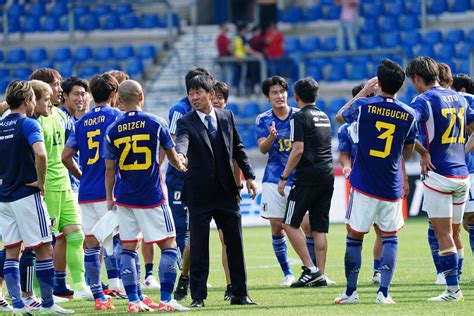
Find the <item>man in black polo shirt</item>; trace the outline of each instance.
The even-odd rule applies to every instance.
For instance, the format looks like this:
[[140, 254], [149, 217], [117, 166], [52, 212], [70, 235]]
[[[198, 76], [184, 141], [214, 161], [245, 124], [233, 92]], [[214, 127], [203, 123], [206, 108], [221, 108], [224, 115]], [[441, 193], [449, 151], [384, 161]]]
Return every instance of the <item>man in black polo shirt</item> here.
[[[305, 78], [296, 82], [294, 86], [295, 98], [301, 110], [295, 114], [290, 122], [290, 138], [292, 142], [292, 150], [285, 168], [280, 178], [278, 189], [279, 193], [284, 197], [284, 189], [288, 177], [295, 167], [294, 184], [289, 194], [284, 221], [284, 227], [290, 241], [304, 265], [301, 277], [290, 286], [292, 287], [315, 286], [324, 286], [328, 284], [324, 275], [327, 247], [326, 233], [328, 233], [330, 204], [334, 188], [334, 178], [331, 147], [331, 128], [330, 121], [326, 114], [314, 106], [318, 95], [319, 85], [313, 78]], [[309, 211], [310, 224], [315, 243], [315, 250], [318, 263], [318, 267], [314, 266], [307, 249], [305, 236], [299, 228], [304, 215]]]

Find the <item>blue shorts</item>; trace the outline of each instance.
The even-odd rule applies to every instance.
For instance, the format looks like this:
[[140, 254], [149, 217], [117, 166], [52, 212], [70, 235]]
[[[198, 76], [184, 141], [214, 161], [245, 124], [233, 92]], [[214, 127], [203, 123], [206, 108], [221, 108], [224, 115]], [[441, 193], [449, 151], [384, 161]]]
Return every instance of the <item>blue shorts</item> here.
[[168, 189], [168, 197], [169, 205], [171, 209], [175, 226], [177, 232], [182, 231], [189, 231], [189, 219], [188, 215], [187, 208], [181, 198], [181, 190], [174, 190]]

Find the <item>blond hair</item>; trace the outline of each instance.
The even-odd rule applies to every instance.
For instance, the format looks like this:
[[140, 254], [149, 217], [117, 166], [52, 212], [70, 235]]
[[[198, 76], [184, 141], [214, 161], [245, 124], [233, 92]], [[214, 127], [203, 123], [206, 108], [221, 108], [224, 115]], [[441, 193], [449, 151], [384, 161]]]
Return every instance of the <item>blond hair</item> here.
[[31, 84], [31, 85], [36, 97], [36, 99], [41, 99], [44, 93], [48, 93], [51, 95], [53, 94], [52, 90], [49, 84], [46, 83], [46, 82], [34, 79], [29, 81]]

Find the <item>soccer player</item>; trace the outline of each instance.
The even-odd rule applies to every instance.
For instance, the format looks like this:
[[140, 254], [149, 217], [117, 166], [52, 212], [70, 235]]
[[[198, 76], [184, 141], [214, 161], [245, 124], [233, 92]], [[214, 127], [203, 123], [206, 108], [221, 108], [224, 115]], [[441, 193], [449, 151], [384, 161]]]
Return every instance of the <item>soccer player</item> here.
[[[48, 211], [53, 223], [53, 232], [57, 238], [54, 248], [55, 282], [54, 293], [58, 296], [70, 298], [74, 297], [78, 298], [91, 299], [92, 295], [85, 282], [84, 253], [83, 247], [84, 235], [78, 210], [71, 187], [68, 171], [61, 161], [61, 156], [65, 143], [65, 129], [67, 120], [65, 114], [54, 105], [49, 117], [39, 117], [38, 121], [42, 127], [48, 160], [48, 167], [46, 178], [45, 202], [48, 207]], [[59, 104], [62, 91], [61, 86], [61, 77], [56, 70], [48, 68], [41, 68], [34, 71], [30, 76], [30, 80], [35, 79], [48, 83], [52, 89], [51, 102], [55, 105]], [[74, 291], [66, 288], [66, 261], [71, 273]]]
[[280, 284], [281, 286], [288, 287], [295, 281], [288, 259], [286, 238], [283, 226], [283, 220], [285, 213], [287, 201], [287, 196], [293, 183], [293, 174], [291, 174], [285, 187], [285, 196], [281, 196], [278, 192], [277, 184], [287, 162], [291, 151], [290, 128], [290, 121], [294, 115], [299, 109], [289, 107], [287, 102], [288, 92], [288, 84], [285, 79], [279, 76], [274, 76], [263, 81], [262, 86], [262, 92], [270, 103], [273, 108], [257, 116], [256, 121], [256, 135], [259, 149], [262, 154], [268, 154], [268, 158], [262, 182], [262, 217], [269, 220], [272, 234], [272, 242], [273, 250], [283, 272], [284, 278]]
[[[121, 271], [122, 279], [129, 301], [128, 312], [152, 311], [154, 307], [161, 311], [172, 310], [189, 310], [170, 298], [176, 277], [176, 265], [178, 253], [175, 239], [176, 235], [172, 216], [162, 192], [158, 156], [160, 145], [164, 149], [170, 162], [180, 171], [185, 172], [186, 168], [178, 159], [171, 136], [165, 122], [156, 116], [142, 112], [142, 106], [144, 98], [143, 90], [138, 82], [131, 80], [127, 80], [121, 83], [118, 90], [120, 102], [126, 111], [107, 129], [105, 136], [103, 157], [105, 158], [106, 172], [106, 196], [109, 210], [116, 203], [119, 227], [123, 250], [121, 257]], [[140, 231], [146, 243], [157, 244], [162, 249], [159, 270], [161, 289], [160, 293], [161, 299], [159, 305], [146, 298], [140, 297], [139, 282], [136, 265], [139, 260], [136, 250]], [[116, 202], [112, 199], [117, 165], [121, 175], [121, 180], [118, 188]]]
[[0, 164], [0, 213], [2, 219], [0, 223], [4, 245], [6, 249], [6, 259], [3, 268], [4, 276], [13, 306], [13, 314], [31, 314], [21, 298], [20, 287], [19, 259], [22, 242], [26, 248], [35, 249], [37, 258], [36, 267], [36, 274], [40, 287], [42, 299], [41, 312], [56, 314], [70, 314], [74, 311], [64, 309], [54, 304], [53, 291], [53, 277], [54, 273], [51, 242], [52, 238], [51, 231], [49, 227], [49, 217], [44, 203], [41, 196], [45, 190], [47, 159], [41, 128], [37, 121], [26, 117], [33, 114], [36, 104], [35, 95], [29, 82], [15, 80], [8, 85], [6, 93], [6, 99], [12, 113], [0, 122], [0, 154], [4, 159], [4, 163]]
[[[114, 122], [121, 112], [110, 106], [115, 98], [118, 87], [118, 83], [115, 78], [107, 74], [94, 77], [89, 83], [96, 107], [88, 112], [85, 116], [76, 123], [75, 129], [68, 140], [62, 154], [62, 161], [69, 171], [76, 178], [81, 180], [79, 191], [79, 202], [81, 209], [84, 232], [86, 236], [85, 241], [86, 246], [85, 255], [85, 269], [90, 282], [90, 287], [95, 300], [95, 310], [115, 309], [110, 300], [105, 298], [100, 278], [101, 272], [100, 254], [101, 250], [100, 244], [92, 233], [92, 228], [108, 211], [107, 207], [105, 187], [105, 160], [99, 155], [107, 127]], [[72, 158], [79, 152], [81, 169]], [[112, 284], [115, 289], [119, 284]], [[118, 278], [114, 279], [118, 283]]]
[[439, 256], [441, 267], [446, 279], [446, 290], [438, 296], [430, 298], [429, 301], [441, 302], [464, 300], [459, 285], [458, 273], [459, 257], [457, 250], [463, 247], [460, 238], [460, 226], [469, 192], [469, 173], [465, 162], [464, 147], [466, 140], [466, 124], [471, 123], [473, 119], [471, 110], [467, 106], [466, 100], [455, 91], [441, 87], [438, 83], [439, 70], [436, 62], [429, 57], [419, 57], [410, 61], [406, 69], [407, 76], [411, 78], [412, 84], [420, 94], [412, 101], [411, 106], [415, 109], [418, 121], [425, 127], [420, 129], [421, 135], [421, 143], [417, 145], [417, 150], [421, 155], [421, 164], [424, 188], [423, 210], [426, 211], [434, 229], [439, 246]]
[[[397, 233], [404, 225], [402, 210], [403, 182], [403, 173], [404, 165], [402, 155], [409, 156], [413, 151], [416, 134], [415, 111], [394, 97], [403, 84], [406, 75], [398, 64], [388, 59], [383, 59], [377, 69], [377, 77], [370, 80], [358, 94], [339, 110], [336, 116], [351, 125], [351, 136], [356, 146], [356, 155], [350, 175], [351, 193], [346, 218], [348, 234], [346, 239], [345, 270], [347, 284], [345, 292], [335, 300], [335, 304], [352, 304], [359, 303], [359, 298], [356, 290], [361, 262], [361, 255], [363, 238], [373, 224], [377, 225], [382, 234], [381, 280], [376, 299], [376, 304], [394, 304], [388, 290], [394, 274], [398, 255], [398, 240]], [[377, 83], [380, 89], [377, 96], [367, 98], [358, 98], [374, 92]]]
[[[355, 158], [356, 152], [356, 144], [352, 140], [349, 133], [349, 124], [345, 123], [346, 124], [341, 125], [338, 131], [338, 137], [339, 143], [338, 147], [340, 154], [339, 161], [342, 167], [344, 176], [348, 179], [352, 169], [352, 165]], [[374, 229], [376, 234], [376, 238], [373, 249], [373, 254], [374, 258], [373, 267], [374, 271], [372, 279], [372, 283], [379, 284], [381, 275], [380, 270], [380, 262], [382, 250], [381, 232], [375, 224]], [[354, 97], [362, 90], [365, 85], [363, 82], [362, 84], [355, 86], [352, 90], [352, 96]], [[370, 95], [362, 97], [371, 97], [375, 94], [370, 94]], [[404, 174], [404, 179], [408, 180]]]
[[319, 85], [313, 78], [305, 78], [297, 81], [294, 86], [295, 98], [301, 111], [294, 114], [290, 121], [290, 139], [279, 142], [282, 147], [286, 149], [288, 140], [292, 148], [284, 169], [281, 174], [278, 184], [278, 192], [282, 197], [286, 196], [285, 188], [289, 179], [295, 168], [293, 185], [289, 193], [284, 217], [283, 226], [293, 247], [303, 263], [303, 271], [299, 279], [293, 283], [290, 287], [317, 286], [327, 286], [326, 278], [312, 260], [307, 249], [305, 236], [299, 228], [304, 216], [308, 211], [310, 224], [314, 240], [318, 246], [315, 250], [319, 266], [323, 272], [326, 260], [327, 242], [326, 236], [329, 224], [329, 210], [334, 187], [334, 178], [331, 147], [331, 132], [329, 119], [325, 113], [316, 107], [315, 103], [319, 93]]

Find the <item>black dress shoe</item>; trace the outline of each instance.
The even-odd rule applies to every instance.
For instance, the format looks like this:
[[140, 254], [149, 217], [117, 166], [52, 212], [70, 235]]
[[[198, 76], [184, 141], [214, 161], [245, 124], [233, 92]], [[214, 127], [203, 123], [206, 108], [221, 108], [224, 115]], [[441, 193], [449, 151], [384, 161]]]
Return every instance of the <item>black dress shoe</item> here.
[[190, 307], [197, 308], [203, 307], [205, 306], [204, 301], [203, 299], [193, 299], [191, 304]]
[[232, 296], [230, 304], [233, 305], [257, 305], [259, 304], [253, 301], [247, 296], [238, 297], [236, 296]]

